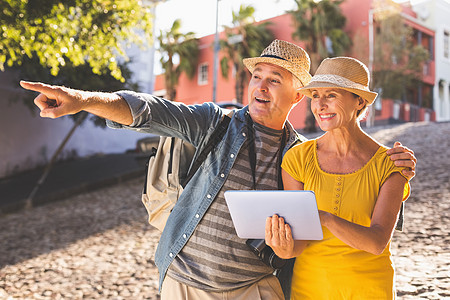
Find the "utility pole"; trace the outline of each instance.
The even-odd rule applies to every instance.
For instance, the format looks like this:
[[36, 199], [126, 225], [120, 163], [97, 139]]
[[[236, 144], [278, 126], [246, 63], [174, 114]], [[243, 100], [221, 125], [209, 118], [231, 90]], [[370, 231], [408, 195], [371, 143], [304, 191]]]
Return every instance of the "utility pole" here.
[[217, 92], [218, 62], [219, 41], [218, 26], [218, 21], [219, 1], [221, 0], [217, 0], [216, 3], [216, 18], [215, 31], [214, 50], [213, 71], [213, 91], [212, 100], [215, 104], [217, 100]]

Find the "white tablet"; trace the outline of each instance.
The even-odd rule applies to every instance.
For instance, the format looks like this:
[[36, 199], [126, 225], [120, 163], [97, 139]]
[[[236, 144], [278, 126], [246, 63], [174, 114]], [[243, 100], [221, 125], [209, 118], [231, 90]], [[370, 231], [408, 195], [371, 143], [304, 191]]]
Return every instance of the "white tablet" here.
[[281, 190], [228, 190], [224, 194], [238, 237], [248, 239], [264, 239], [266, 218], [275, 214], [284, 218], [286, 223], [290, 225], [295, 240], [319, 240], [323, 239], [322, 227], [321, 227], [315, 195], [313, 191]]

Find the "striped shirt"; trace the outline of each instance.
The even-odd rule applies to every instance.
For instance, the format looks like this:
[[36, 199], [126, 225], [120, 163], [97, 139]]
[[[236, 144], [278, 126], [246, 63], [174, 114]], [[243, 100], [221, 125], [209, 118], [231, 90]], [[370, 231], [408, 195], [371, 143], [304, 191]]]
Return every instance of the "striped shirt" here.
[[[177, 255], [168, 270], [168, 276], [186, 285], [208, 291], [219, 292], [231, 290], [252, 284], [266, 276], [273, 273], [273, 269], [262, 262], [250, 249], [246, 244], [246, 240], [238, 237], [234, 228], [229, 211], [224, 198], [224, 192], [228, 190], [246, 190], [251, 189], [253, 182], [248, 152], [249, 142], [246, 140], [224, 185], [182, 251]], [[282, 130], [274, 130], [255, 123], [256, 179], [256, 190], [273, 190], [278, 188], [278, 171], [279, 166], [278, 157], [282, 134]]]

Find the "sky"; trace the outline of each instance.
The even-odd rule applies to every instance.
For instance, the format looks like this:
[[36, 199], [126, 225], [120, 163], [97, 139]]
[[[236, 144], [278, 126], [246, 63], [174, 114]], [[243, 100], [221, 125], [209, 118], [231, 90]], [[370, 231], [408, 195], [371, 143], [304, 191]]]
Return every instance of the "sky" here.
[[[198, 37], [215, 33], [216, 23], [216, 14], [217, 0], [168, 0], [165, 2], [158, 4], [155, 14], [156, 14], [155, 26], [157, 30], [161, 29], [165, 30], [170, 28], [174, 21], [178, 18], [182, 20], [181, 27], [181, 32], [187, 32], [191, 31], [196, 33]], [[273, 17], [284, 13], [288, 10], [296, 8], [294, 0], [220, 0], [218, 3], [219, 18], [218, 16], [218, 30], [221, 31], [223, 25], [231, 25], [232, 17], [232, 11], [238, 12], [240, 5], [252, 5], [255, 9], [255, 18], [258, 21]]]

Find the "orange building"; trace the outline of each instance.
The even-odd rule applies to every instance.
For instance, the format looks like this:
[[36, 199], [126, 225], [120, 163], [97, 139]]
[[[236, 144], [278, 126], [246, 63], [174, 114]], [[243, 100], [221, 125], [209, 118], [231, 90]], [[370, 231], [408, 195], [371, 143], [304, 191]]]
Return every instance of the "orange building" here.
[[[432, 53], [430, 60], [424, 68], [424, 76], [422, 82], [415, 90], [408, 93], [408, 99], [383, 99], [376, 104], [375, 124], [410, 121], [434, 120], [434, 112], [431, 103], [423, 99], [430, 99], [429, 94], [433, 92], [434, 76], [434, 58]], [[191, 104], [212, 101], [213, 85], [214, 34], [199, 38], [200, 51], [199, 62], [196, 76], [191, 80], [183, 73], [180, 78], [175, 101], [181, 101], [187, 104]], [[369, 60], [369, 14], [371, 1], [353, 0], [347, 0], [341, 6], [343, 13], [347, 18], [346, 30], [353, 40], [353, 48], [346, 54], [355, 57], [368, 64]], [[415, 13], [405, 6], [402, 14], [406, 24], [414, 29], [416, 42], [422, 44], [433, 53], [434, 45], [434, 32], [419, 23], [416, 19]], [[292, 39], [292, 35], [294, 31], [294, 23], [290, 14], [284, 14], [261, 22], [271, 22], [269, 28], [277, 39], [286, 40], [301, 46], [301, 42]], [[219, 68], [217, 78], [217, 85], [216, 102], [235, 102], [235, 77], [223, 78]], [[306, 101], [301, 101], [290, 113], [289, 120], [295, 128], [301, 130], [304, 126], [305, 117]], [[155, 81], [154, 94], [161, 96], [165, 95], [164, 79], [162, 75], [158, 75]], [[246, 88], [244, 89], [244, 105], [248, 104]], [[221, 31], [219, 38], [224, 40], [225, 34]], [[224, 56], [219, 50], [219, 61]], [[356, 47], [360, 52], [355, 52]]]

